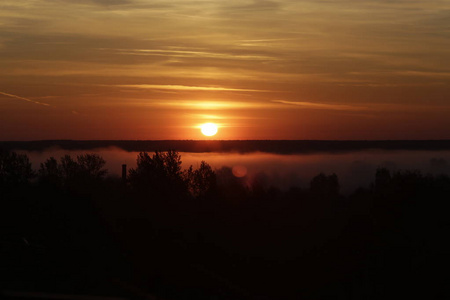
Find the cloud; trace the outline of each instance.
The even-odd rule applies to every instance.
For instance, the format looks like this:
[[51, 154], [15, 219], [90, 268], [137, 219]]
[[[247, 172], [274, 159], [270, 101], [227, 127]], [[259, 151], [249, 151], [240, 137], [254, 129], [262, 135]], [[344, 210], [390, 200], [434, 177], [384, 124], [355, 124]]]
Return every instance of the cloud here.
[[239, 0], [241, 1], [231, 1], [231, 5], [227, 3], [219, 5], [219, 10], [223, 15], [224, 13], [231, 14], [244, 14], [265, 12], [265, 11], [273, 13], [273, 12], [281, 10], [283, 6], [282, 2], [278, 1], [264, 0], [257, 0], [245, 1]]
[[365, 111], [370, 109], [368, 107], [358, 106], [349, 105], [337, 104], [326, 104], [322, 103], [304, 102], [291, 101], [279, 100], [272, 100], [272, 102], [301, 107], [305, 108], [318, 109], [332, 110], [349, 111]]
[[296, 106], [300, 108], [313, 109], [331, 110], [340, 111], [368, 113], [400, 112], [404, 113], [433, 112], [441, 110], [446, 110], [450, 109], [450, 105], [424, 105], [409, 103], [387, 103], [383, 102], [375, 103], [365, 103], [364, 106], [353, 105], [335, 104], [316, 103], [310, 102], [287, 101], [283, 100], [272, 100], [272, 102], [279, 103], [291, 106]]
[[156, 101], [146, 104], [149, 105], [160, 106], [165, 107], [178, 108], [194, 110], [206, 110], [241, 109], [269, 108], [272, 105], [252, 102], [230, 101], [211, 101], [189, 100], [180, 100], [176, 101]]
[[408, 71], [401, 71], [395, 72], [399, 75], [406, 76], [428, 77], [439, 78], [449, 78], [450, 76], [450, 72], [438, 72], [422, 71], [410, 70]]
[[2, 92], [0, 92], [0, 95], [3, 95], [12, 98], [18, 99], [32, 103], [44, 106], [50, 106], [48, 107], [52, 106], [49, 104], [37, 101], [22, 97], [15, 95]]
[[132, 2], [129, 0], [92, 0], [88, 1], [83, 1], [86, 2], [90, 2], [101, 5], [118, 5], [125, 4], [129, 4]]
[[265, 90], [243, 89], [235, 88], [218, 87], [196, 86], [174, 85], [162, 85], [140, 84], [135, 84], [133, 85], [118, 85], [116, 86], [126, 88], [149, 89], [158, 89], [169, 90], [192, 91], [233, 91], [254, 92], [268, 92]]
[[117, 49], [119, 54], [130, 55], [146, 55], [161, 56], [193, 58], [208, 58], [221, 59], [244, 60], [250, 60], [271, 61], [280, 60], [277, 58], [268, 56], [252, 54], [223, 53], [217, 52], [200, 51], [186, 50], [177, 50], [155, 49]]
[[[191, 118], [196, 120], [200, 119], [205, 120], [243, 120], [254, 119], [258, 119], [258, 117], [252, 117], [237, 115], [225, 115], [197, 113], [188, 114]], [[244, 106], [240, 102], [239, 105]], [[249, 108], [251, 105], [247, 104]]]

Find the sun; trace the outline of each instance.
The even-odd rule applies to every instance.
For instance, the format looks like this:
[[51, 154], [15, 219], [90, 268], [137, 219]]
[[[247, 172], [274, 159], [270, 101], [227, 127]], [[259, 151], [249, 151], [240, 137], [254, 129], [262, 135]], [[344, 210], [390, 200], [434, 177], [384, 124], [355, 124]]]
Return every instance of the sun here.
[[218, 126], [216, 124], [212, 123], [205, 123], [200, 126], [202, 134], [206, 136], [212, 136], [216, 134], [218, 130]]

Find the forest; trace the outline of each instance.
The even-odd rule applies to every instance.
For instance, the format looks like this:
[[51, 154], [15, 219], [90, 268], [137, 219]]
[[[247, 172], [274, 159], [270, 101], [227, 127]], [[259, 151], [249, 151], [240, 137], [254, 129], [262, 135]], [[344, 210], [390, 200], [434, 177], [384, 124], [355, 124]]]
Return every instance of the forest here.
[[212, 152], [227, 153], [231, 152], [244, 153], [250, 153], [259, 152], [281, 154], [310, 153], [340, 153], [373, 149], [388, 150], [450, 150], [450, 140], [445, 140], [49, 140], [27, 141], [0, 141], [0, 149], [9, 150], [43, 151], [50, 148], [58, 148], [66, 150], [78, 150], [89, 151], [90, 149], [116, 147], [131, 152], [135, 152], [144, 151], [148, 152], [161, 151], [161, 149], [175, 149], [179, 152], [204, 153]]
[[0, 294], [7, 296], [16, 291], [39, 292], [74, 295], [112, 296], [127, 299], [395, 299], [415, 296], [429, 299], [448, 298], [450, 294], [446, 273], [450, 267], [448, 235], [450, 227], [450, 178], [445, 175], [430, 175], [411, 170], [392, 171], [382, 167], [377, 170], [369, 187], [357, 189], [348, 195], [341, 194], [338, 175], [321, 173], [312, 178], [308, 188], [293, 187], [284, 191], [256, 177], [251, 180], [235, 177], [229, 167], [214, 169], [204, 160], [197, 168], [182, 166], [182, 159], [178, 151], [140, 152], [136, 160], [136, 167], [129, 170], [124, 178], [109, 175], [103, 158], [96, 154], [49, 158], [35, 170], [26, 155], [7, 150], [0, 150]]

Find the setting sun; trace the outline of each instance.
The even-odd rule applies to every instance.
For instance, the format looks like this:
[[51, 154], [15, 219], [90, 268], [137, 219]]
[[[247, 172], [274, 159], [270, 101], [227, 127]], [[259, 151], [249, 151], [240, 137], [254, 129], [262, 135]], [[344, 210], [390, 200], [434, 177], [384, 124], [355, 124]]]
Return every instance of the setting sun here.
[[202, 134], [206, 136], [212, 136], [216, 134], [218, 130], [218, 126], [216, 124], [212, 123], [205, 123], [200, 126]]

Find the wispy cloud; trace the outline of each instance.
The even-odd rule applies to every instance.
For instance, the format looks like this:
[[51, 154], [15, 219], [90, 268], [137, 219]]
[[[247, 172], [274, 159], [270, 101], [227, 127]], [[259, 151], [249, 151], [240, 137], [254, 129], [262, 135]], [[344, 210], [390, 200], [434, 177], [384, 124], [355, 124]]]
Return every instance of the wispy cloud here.
[[132, 85], [116, 85], [119, 87], [126, 88], [149, 89], [175, 90], [186, 91], [233, 91], [254, 92], [267, 92], [267, 90], [242, 89], [236, 88], [217, 87], [199, 86], [172, 85], [161, 85], [141, 84], [136, 84]]
[[261, 103], [233, 101], [212, 101], [190, 100], [179, 100], [177, 101], [157, 101], [146, 104], [151, 105], [165, 107], [177, 108], [193, 110], [210, 110], [233, 109], [243, 109], [266, 108], [271, 105], [262, 105]]
[[289, 101], [281, 100], [272, 100], [272, 102], [285, 104], [288, 105], [297, 106], [306, 108], [319, 109], [331, 110], [348, 111], [365, 111], [370, 109], [368, 107], [358, 106], [349, 105], [335, 104], [327, 104], [321, 103], [305, 102]]
[[450, 72], [439, 72], [421, 71], [409, 70], [407, 71], [401, 71], [395, 72], [396, 74], [404, 76], [411, 76], [424, 77], [443, 78], [449, 78], [450, 76]]
[[25, 101], [36, 104], [44, 106], [50, 106], [48, 107], [52, 106], [49, 104], [37, 101], [23, 97], [15, 95], [2, 92], [0, 92], [0, 94], [8, 97], [17, 99]]
[[151, 49], [119, 49], [115, 50], [120, 54], [129, 55], [143, 55], [166, 56], [174, 57], [195, 58], [210, 58], [219, 59], [242, 60], [251, 60], [268, 61], [272, 61], [279, 60], [278, 58], [264, 55], [250, 54], [228, 53], [215, 52], [205, 51], [181, 50]]
[[430, 112], [442, 110], [446, 110], [450, 109], [450, 105], [426, 105], [414, 104], [410, 103], [407, 105], [399, 103], [366, 103], [365, 106], [337, 104], [327, 104], [323, 103], [303, 102], [292, 101], [278, 100], [272, 100], [272, 102], [279, 103], [291, 106], [296, 106], [300, 108], [318, 109], [354, 112], [380, 113], [387, 112]]
[[197, 113], [193, 114], [190, 114], [189, 116], [196, 120], [200, 120], [198, 119], [205, 120], [242, 120], [253, 119], [257, 119], [257, 117], [252, 117], [236, 115], [226, 115], [222, 114], [220, 115], [216, 114], [212, 115], [213, 114], [206, 114]]

